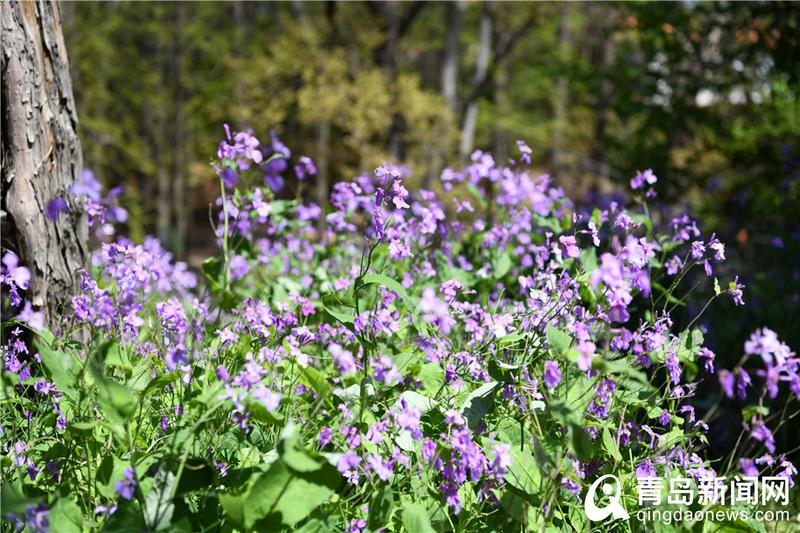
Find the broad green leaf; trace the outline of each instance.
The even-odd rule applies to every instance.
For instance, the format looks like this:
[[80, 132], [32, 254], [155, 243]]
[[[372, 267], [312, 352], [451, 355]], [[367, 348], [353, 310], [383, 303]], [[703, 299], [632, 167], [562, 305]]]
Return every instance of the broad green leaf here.
[[300, 381], [305, 385], [311, 388], [322, 400], [331, 403], [331, 398], [330, 397], [333, 391], [333, 388], [327, 380], [316, 368], [309, 366], [299, 368], [300, 376]]
[[417, 503], [408, 502], [403, 505], [402, 517], [403, 525], [407, 533], [435, 533], [430, 521], [427, 511], [423, 506]]
[[405, 400], [406, 404], [416, 409], [423, 415], [435, 408], [437, 404], [436, 401], [414, 391], [404, 391], [400, 396], [398, 400], [398, 405], [401, 400]]
[[461, 414], [466, 420], [470, 428], [475, 428], [483, 419], [487, 413], [491, 410], [494, 405], [494, 396], [496, 391], [500, 384], [496, 382], [491, 382], [482, 385], [473, 391], [467, 398], [461, 408]]
[[593, 444], [589, 435], [579, 424], [573, 424], [570, 429], [570, 445], [571, 449], [577, 458], [582, 461], [587, 461], [593, 456]]
[[145, 522], [139, 504], [135, 501], [129, 502], [121, 500], [117, 509], [103, 526], [101, 532], [114, 533], [141, 533], [146, 530]]
[[39, 503], [39, 501], [25, 496], [20, 486], [9, 482], [4, 482], [0, 488], [0, 507], [4, 516], [10, 513], [21, 514], [30, 506]]
[[277, 448], [279, 456], [291, 469], [300, 472], [312, 472], [320, 470], [325, 464], [324, 459], [311, 457], [304, 448], [296, 427], [293, 422], [289, 422], [282, 432], [278, 444]]
[[118, 342], [114, 342], [108, 348], [105, 359], [105, 364], [122, 368], [129, 371], [133, 369], [127, 353], [119, 344]]
[[85, 529], [82, 516], [80, 509], [74, 500], [68, 497], [62, 496], [52, 505], [48, 518], [50, 524], [57, 526], [59, 533], [82, 533]]
[[384, 486], [375, 492], [369, 503], [368, 528], [372, 531], [377, 531], [380, 529], [385, 528], [391, 518], [392, 508], [394, 501], [394, 492], [390, 486]]
[[526, 494], [533, 496], [539, 495], [542, 489], [541, 484], [541, 473], [537, 462], [528, 445], [524, 445], [522, 450], [518, 445], [512, 447], [509, 451], [512, 458], [512, 463], [509, 467], [506, 477], [506, 482]]
[[546, 337], [549, 345], [554, 355], [558, 355], [565, 359], [572, 343], [572, 339], [570, 335], [550, 325], [548, 325], [546, 329]]
[[80, 363], [74, 355], [60, 352], [53, 350], [43, 342], [36, 340], [35, 344], [43, 363], [57, 389], [74, 402], [78, 401], [79, 395], [76, 385], [77, 376], [80, 370]]
[[161, 531], [169, 528], [175, 508], [173, 500], [173, 495], [176, 481], [175, 476], [172, 472], [162, 468], [157, 473], [151, 487], [147, 493], [142, 508], [142, 513], [149, 530], [152, 531]]
[[614, 458], [616, 462], [622, 461], [622, 457], [619, 450], [616, 442], [613, 438], [608, 428], [604, 428], [602, 433], [602, 437], [603, 445], [606, 451]]
[[338, 485], [341, 478], [335, 468], [327, 464], [319, 471], [311, 473], [300, 473], [291, 470], [283, 460], [277, 460], [270, 466], [269, 471], [256, 475], [245, 492], [238, 494], [223, 494], [220, 498], [223, 507], [228, 515], [247, 530], [259, 529], [263, 530], [276, 529], [278, 525], [292, 526], [309, 515], [318, 506], [329, 499]]
[[368, 273], [361, 280], [362, 285], [366, 285], [373, 284], [385, 286], [398, 294], [402, 298], [407, 301], [408, 295], [404, 287], [397, 281], [383, 274], [372, 273]]
[[497, 255], [492, 263], [494, 274], [494, 279], [500, 279], [504, 277], [510, 270], [513, 264], [509, 252], [502, 252]]

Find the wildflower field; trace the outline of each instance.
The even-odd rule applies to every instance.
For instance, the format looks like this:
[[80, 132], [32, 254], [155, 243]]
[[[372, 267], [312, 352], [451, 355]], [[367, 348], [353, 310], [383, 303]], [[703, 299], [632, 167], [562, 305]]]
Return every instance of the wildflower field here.
[[[300, 185], [317, 170], [309, 157], [297, 157], [273, 134], [268, 142], [227, 127], [208, 175], [220, 188], [209, 215], [218, 250], [197, 273], [177, 261], [152, 237], [136, 243], [114, 232], [127, 213], [87, 170], [65, 198], [53, 198], [46, 213], [54, 222], [71, 209], [84, 209], [97, 238], [90, 268], [80, 274], [82, 287], [51, 332], [25, 295], [32, 274], [12, 251], [1, 256], [3, 365], [0, 414], [3, 531], [301, 531], [305, 532], [556, 531], [797, 531], [794, 450], [776, 448], [776, 437], [800, 411], [800, 358], [770, 330], [757, 323], [736, 367], [722, 369], [704, 343], [701, 313], [711, 306], [746, 306], [747, 288], [718, 269], [725, 260], [725, 245], [685, 215], [669, 218], [649, 214], [657, 175], [645, 169], [631, 178], [625, 201], [605, 208], [574, 205], [554, 181], [531, 170], [531, 149], [521, 140], [513, 160], [503, 162], [477, 150], [466, 169], [447, 169], [428, 191], [409, 186], [410, 169], [388, 163], [334, 187], [326, 206], [274, 194], [288, 174]], [[721, 451], [709, 434], [707, 422], [722, 405], [736, 405], [736, 446]], [[784, 488], [772, 501], [716, 490], [733, 479], [756, 485], [769, 478]], [[697, 514], [676, 522], [639, 520], [638, 511], [675, 508], [675, 480], [681, 480], [683, 510]], [[699, 316], [674, 315], [697, 285], [713, 290]], [[606, 474], [617, 478], [617, 495], [595, 493], [592, 484]], [[783, 520], [757, 519], [756, 511], [770, 508], [791, 511]], [[713, 406], [695, 402], [699, 387], [720, 392]], [[625, 511], [590, 519], [587, 506]], [[704, 511], [742, 511], [712, 519]]]

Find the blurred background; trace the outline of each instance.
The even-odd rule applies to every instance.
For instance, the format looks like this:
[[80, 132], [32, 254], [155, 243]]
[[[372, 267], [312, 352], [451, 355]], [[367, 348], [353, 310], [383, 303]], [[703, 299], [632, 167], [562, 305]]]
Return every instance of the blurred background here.
[[[726, 280], [739, 273], [748, 306], [736, 309], [728, 299], [712, 306], [704, 321], [714, 335], [708, 340], [724, 364], [732, 365], [741, 355], [743, 341], [755, 327], [770, 326], [796, 350], [800, 344], [800, 103], [800, 5], [789, 3], [489, 3], [481, 2], [179, 3], [64, 3], [62, 7], [85, 162], [108, 186], [125, 185], [122, 203], [130, 212], [126, 230], [135, 239], [154, 233], [180, 257], [195, 265], [212, 251], [207, 209], [219, 191], [210, 163], [227, 122], [237, 129], [251, 127], [262, 141], [268, 141], [271, 128], [298, 155], [312, 156], [320, 172], [305, 190], [307, 200], [322, 203], [333, 183], [370, 170], [385, 159], [413, 167], [417, 186], [435, 187], [442, 168], [462, 163], [474, 149], [491, 150], [499, 161], [512, 155], [515, 139], [524, 139], [533, 147], [536, 169], [552, 174], [569, 195], [586, 205], [606, 204], [621, 195], [637, 169], [652, 168], [659, 178], [657, 210], [665, 218], [685, 211], [700, 219], [705, 237], [714, 232], [727, 244]], [[685, 313], [691, 318], [710, 293], [697, 289]]]

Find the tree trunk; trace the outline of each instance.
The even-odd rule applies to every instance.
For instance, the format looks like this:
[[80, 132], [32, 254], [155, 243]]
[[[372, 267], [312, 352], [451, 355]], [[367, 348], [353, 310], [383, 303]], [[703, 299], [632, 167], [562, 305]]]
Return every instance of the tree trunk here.
[[564, 144], [567, 119], [569, 92], [569, 81], [566, 71], [569, 58], [571, 42], [570, 20], [570, 4], [562, 4], [561, 17], [559, 32], [559, 40], [558, 57], [561, 73], [557, 79], [554, 103], [554, 121], [552, 145], [552, 154], [551, 165], [553, 172], [559, 179], [563, 179], [563, 175], [565, 164]]
[[[31, 303], [43, 311], [50, 327], [56, 326], [66, 304], [76, 288], [76, 270], [85, 265], [87, 231], [86, 218], [70, 193], [71, 185], [78, 177], [82, 167], [80, 144], [76, 132], [77, 121], [59, 4], [54, 2], [2, 2], [2, 181], [2, 245], [16, 251], [23, 262], [30, 267], [32, 275], [29, 295]], [[70, 210], [53, 221], [46, 216], [46, 205], [57, 196], [67, 201]]]
[[[491, 52], [492, 28], [492, 15], [490, 9], [490, 5], [487, 3], [484, 8], [480, 20], [479, 38], [476, 62], [476, 67], [474, 80], [476, 83], [486, 77], [488, 71]], [[475, 131], [477, 122], [478, 104], [478, 97], [469, 101], [465, 114], [462, 130], [460, 146], [460, 153], [462, 157], [468, 157], [473, 150]]]
[[457, 112], [458, 103], [457, 98], [459, 53], [459, 41], [462, 28], [463, 16], [466, 8], [466, 4], [460, 1], [450, 1], [447, 6], [447, 33], [443, 57], [441, 77], [442, 94], [453, 112]]
[[325, 211], [328, 200], [329, 190], [329, 175], [330, 159], [329, 155], [330, 135], [330, 122], [326, 120], [322, 120], [317, 126], [317, 136], [316, 165], [317, 169], [315, 198], [316, 202], [322, 210], [322, 214], [318, 222], [318, 227], [321, 235], [324, 236], [325, 220]]
[[595, 71], [600, 72], [601, 78], [599, 92], [593, 105], [594, 109], [595, 122], [593, 135], [594, 141], [594, 146], [590, 154], [592, 165], [596, 167], [597, 175], [608, 180], [610, 174], [605, 146], [606, 129], [609, 111], [612, 102], [614, 87], [611, 79], [615, 53], [613, 40], [610, 36], [613, 32], [614, 10], [604, 17], [598, 16], [592, 34], [597, 48], [593, 60]]
[[184, 48], [182, 30], [184, 15], [182, 2], [176, 2], [174, 6], [175, 12], [173, 63], [173, 80], [175, 87], [175, 106], [174, 137], [174, 178], [172, 183], [175, 221], [175, 232], [174, 251], [178, 257], [182, 257], [185, 251], [188, 206], [186, 193], [187, 185], [185, 162], [184, 113], [183, 58]]

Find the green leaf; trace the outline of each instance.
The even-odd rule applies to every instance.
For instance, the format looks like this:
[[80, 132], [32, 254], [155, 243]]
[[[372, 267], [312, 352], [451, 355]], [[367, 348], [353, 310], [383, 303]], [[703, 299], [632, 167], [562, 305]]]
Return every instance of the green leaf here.
[[334, 467], [326, 462], [319, 471], [311, 473], [302, 473], [291, 470], [284, 461], [280, 459], [272, 463], [268, 471], [255, 475], [245, 491], [220, 495], [220, 500], [224, 510], [234, 523], [246, 530], [277, 530], [279, 525], [292, 526], [306, 517], [321, 504], [329, 499], [339, 484], [341, 477]]
[[331, 395], [333, 391], [333, 387], [328, 382], [326, 378], [316, 369], [313, 367], [309, 366], [307, 367], [300, 367], [300, 381], [305, 385], [309, 387], [323, 400], [331, 404]]
[[146, 530], [144, 519], [139, 504], [135, 501], [129, 502], [125, 501], [121, 501], [117, 510], [108, 520], [103, 527], [101, 531], [111, 533], [141, 533]]
[[570, 445], [573, 452], [578, 459], [582, 461], [587, 461], [593, 456], [593, 444], [589, 435], [580, 425], [574, 424], [571, 427], [571, 432]]
[[516, 364], [513, 365], [505, 363], [492, 358], [488, 363], [488, 371], [490, 376], [495, 380], [500, 382], [511, 383], [516, 381], [515, 371], [520, 369], [522, 365]]
[[513, 264], [509, 252], [502, 252], [496, 256], [492, 263], [494, 274], [495, 279], [500, 279], [504, 277], [510, 270]]
[[142, 509], [142, 513], [149, 530], [152, 531], [159, 531], [167, 529], [170, 526], [175, 507], [173, 500], [173, 496], [176, 480], [175, 476], [172, 472], [162, 469], [157, 472], [151, 488], [146, 495]]
[[100, 376], [96, 376], [95, 384], [98, 395], [98, 402], [102, 411], [110, 420], [123, 423], [127, 422], [135, 410], [137, 403], [133, 393], [126, 387], [110, 379]]
[[201, 268], [205, 276], [211, 283], [212, 292], [217, 292], [222, 286], [222, 261], [218, 258], [214, 257], [206, 259], [202, 264]]
[[494, 406], [494, 398], [495, 392], [500, 385], [498, 382], [491, 382], [483, 385], [474, 390], [467, 398], [461, 408], [461, 413], [466, 420], [470, 428], [474, 429], [477, 425]]
[[323, 307], [329, 315], [347, 327], [352, 330], [354, 326], [353, 326], [355, 314], [355, 310], [353, 308], [345, 307], [346, 311], [344, 310], [334, 308], [330, 303], [323, 301]]
[[551, 349], [554, 354], [566, 359], [572, 340], [570, 335], [550, 325], [548, 325], [546, 329], [546, 338]]
[[763, 417], [768, 416], [769, 412], [769, 408], [765, 406], [751, 405], [753, 406], [747, 406], [742, 409], [742, 416], [743, 420], [749, 422], [754, 416], [758, 416]]
[[23, 513], [29, 506], [39, 503], [36, 499], [29, 498], [24, 495], [20, 486], [10, 483], [3, 483], [0, 489], [0, 508], [4, 517], [10, 513], [18, 514]]
[[124, 469], [131, 464], [109, 454], [105, 454], [96, 473], [96, 481], [95, 485], [99, 494], [108, 499], [116, 499], [115, 491], [116, 483], [124, 478]]
[[282, 432], [278, 444], [277, 448], [280, 458], [293, 470], [300, 472], [314, 472], [319, 470], [324, 466], [325, 462], [323, 459], [311, 457], [305, 450], [294, 423], [289, 422]]
[[398, 400], [399, 405], [400, 400], [404, 400], [411, 407], [418, 410], [422, 416], [436, 407], [437, 403], [436, 401], [414, 391], [404, 391], [400, 396]]
[[83, 518], [79, 507], [73, 499], [66, 497], [60, 497], [50, 509], [50, 513], [48, 517], [51, 524], [57, 525], [59, 533], [82, 533], [84, 530]]
[[385, 286], [395, 292], [405, 300], [409, 298], [405, 288], [397, 281], [383, 274], [371, 273], [364, 275], [361, 282], [365, 287], [366, 285], [373, 284]]
[[388, 524], [391, 517], [392, 507], [394, 500], [393, 489], [389, 486], [384, 486], [376, 491], [369, 503], [368, 528], [372, 531], [377, 531], [383, 528]]
[[614, 458], [616, 462], [622, 461], [622, 457], [617, 445], [610, 432], [608, 428], [604, 428], [602, 434], [602, 439], [603, 445], [606, 451]]
[[535, 458], [527, 445], [522, 449], [518, 446], [513, 446], [509, 451], [512, 458], [512, 463], [509, 467], [506, 482], [520, 491], [531, 496], [536, 496], [540, 494], [542, 489], [541, 484], [541, 473], [539, 467]]
[[128, 370], [132, 370], [133, 368], [129, 359], [126, 351], [120, 346], [118, 342], [115, 342], [110, 345], [106, 354], [105, 362], [107, 365], [119, 367]]
[[[162, 393], [164, 387], [177, 381], [182, 377], [182, 372], [174, 371], [163, 374], [161, 374], [151, 380], [144, 389], [143, 396], [147, 396], [147, 393], [153, 391], [157, 391], [157, 393]], [[135, 391], [135, 387], [132, 387]]]
[[406, 502], [403, 507], [402, 517], [403, 525], [408, 533], [435, 533], [426, 510], [423, 506], [417, 503]]
[[79, 393], [75, 386], [78, 374], [80, 370], [80, 363], [75, 356], [71, 354], [67, 354], [53, 350], [42, 341], [36, 340], [34, 343], [40, 355], [42, 362], [48, 373], [51, 379], [61, 393], [62, 393], [74, 402], [78, 402]]

